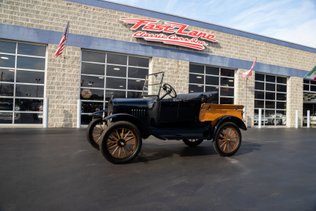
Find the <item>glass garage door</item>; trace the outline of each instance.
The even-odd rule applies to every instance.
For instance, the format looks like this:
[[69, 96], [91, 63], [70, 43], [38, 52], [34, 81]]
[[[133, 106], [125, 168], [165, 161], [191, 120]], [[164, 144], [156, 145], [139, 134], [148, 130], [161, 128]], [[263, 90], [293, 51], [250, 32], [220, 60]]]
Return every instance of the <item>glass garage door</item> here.
[[217, 67], [201, 65], [197, 64], [190, 64], [189, 73], [189, 93], [196, 92], [215, 92], [218, 96], [213, 103], [222, 104], [234, 104], [234, 77], [235, 71], [231, 69]]
[[258, 112], [260, 107], [262, 110], [262, 126], [286, 126], [286, 103], [287, 95], [286, 97], [287, 85], [287, 78], [285, 77], [276, 76], [272, 75], [268, 75], [256, 73], [255, 76], [255, 108], [254, 125], [258, 125]]
[[316, 81], [308, 80], [304, 80], [304, 84], [303, 103], [303, 117], [304, 115], [303, 124], [305, 126], [307, 126], [307, 112], [309, 109], [310, 113], [310, 120], [309, 118], [310, 126], [312, 127], [316, 127]]
[[104, 109], [107, 105], [108, 100], [112, 97], [117, 98], [136, 98], [141, 97], [144, 82], [149, 70], [149, 58], [136, 56], [111, 53], [99, 51], [82, 50], [81, 79], [81, 91], [80, 95], [82, 103], [82, 107], [81, 124], [88, 124], [91, 120], [91, 113]]
[[0, 40], [0, 124], [38, 124], [42, 123], [42, 118], [43, 114], [42, 110], [44, 92], [45, 76], [45, 62], [46, 46], [28, 43], [3, 40]]

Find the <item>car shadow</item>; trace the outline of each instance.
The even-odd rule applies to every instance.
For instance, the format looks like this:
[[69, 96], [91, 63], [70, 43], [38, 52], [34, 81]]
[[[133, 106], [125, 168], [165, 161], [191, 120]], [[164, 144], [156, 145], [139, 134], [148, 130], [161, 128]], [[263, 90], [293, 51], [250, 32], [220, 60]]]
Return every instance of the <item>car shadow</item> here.
[[[190, 147], [183, 145], [183, 148], [178, 145], [183, 143], [169, 145], [164, 145], [149, 143], [142, 145], [145, 146], [141, 152], [137, 157], [132, 163], [139, 162], [147, 162], [166, 158], [175, 156], [182, 157], [186, 157], [205, 156], [218, 155], [210, 142], [204, 143], [202, 145], [194, 147]], [[239, 150], [234, 156], [239, 156], [257, 151], [261, 149], [261, 144], [248, 142], [243, 142]]]

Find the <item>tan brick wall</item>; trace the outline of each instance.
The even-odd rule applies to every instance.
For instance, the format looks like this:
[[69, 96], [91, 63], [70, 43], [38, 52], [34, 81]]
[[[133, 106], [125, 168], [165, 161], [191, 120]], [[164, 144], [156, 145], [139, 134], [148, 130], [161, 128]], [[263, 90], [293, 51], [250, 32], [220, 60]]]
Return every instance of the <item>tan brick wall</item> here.
[[235, 83], [234, 104], [238, 104], [246, 106], [245, 107], [244, 121], [246, 122], [247, 127], [253, 127], [254, 109], [254, 89], [255, 83], [254, 76], [254, 72], [253, 75], [247, 79], [246, 78], [242, 78], [242, 73], [248, 70], [244, 70], [240, 69], [236, 71], [235, 76]]
[[189, 62], [178, 60], [163, 58], [153, 57], [151, 61], [150, 69], [150, 73], [154, 73], [162, 71], [165, 71], [164, 82], [169, 84], [174, 87], [178, 94], [187, 93], [188, 93], [189, 73]]
[[[63, 31], [67, 19], [71, 22], [70, 33], [80, 34], [134, 42], [141, 42], [131, 37], [132, 31], [118, 20], [123, 17], [143, 17], [136, 15], [112, 10], [73, 3], [60, 0], [4, 0], [0, 2], [0, 23], [10, 24], [43, 29], [59, 31]], [[293, 68], [307, 70], [311, 70], [316, 62], [316, 54], [272, 44], [237, 36], [214, 31], [215, 35], [217, 36], [218, 44], [211, 44], [206, 52], [217, 55], [233, 58], [248, 60], [252, 60], [256, 56], [259, 62]], [[191, 30], [195, 29], [210, 33], [213, 31], [190, 26]], [[161, 45], [159, 44], [151, 43], [154, 45]]]
[[294, 127], [295, 125], [295, 111], [298, 110], [299, 123], [299, 127], [301, 127], [303, 123], [303, 79], [301, 78], [293, 77], [289, 77], [287, 83], [287, 112], [286, 110], [287, 117], [287, 121], [286, 123], [287, 127]]
[[48, 127], [76, 127], [77, 115], [77, 99], [79, 99], [80, 75], [80, 62], [81, 52], [80, 48], [72, 47], [67, 46], [63, 54], [57, 58], [51, 58], [58, 45], [49, 45], [48, 48], [47, 66], [46, 79], [46, 96], [48, 99]]

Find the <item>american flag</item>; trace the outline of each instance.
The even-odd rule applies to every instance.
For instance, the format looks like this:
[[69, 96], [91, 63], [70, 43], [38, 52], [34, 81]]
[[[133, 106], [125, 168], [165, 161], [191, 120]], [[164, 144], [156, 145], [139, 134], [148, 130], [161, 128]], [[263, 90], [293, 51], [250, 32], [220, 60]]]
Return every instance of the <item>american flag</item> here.
[[245, 78], [251, 77], [252, 75], [253, 70], [255, 66], [257, 58], [255, 58], [250, 69], [247, 71], [243, 73], [242, 72], [242, 77]]
[[58, 45], [58, 47], [55, 52], [53, 56], [55, 58], [56, 58], [62, 54], [65, 47], [65, 44], [67, 40], [69, 27], [69, 21], [68, 21], [66, 26], [65, 29], [65, 30], [61, 39]]

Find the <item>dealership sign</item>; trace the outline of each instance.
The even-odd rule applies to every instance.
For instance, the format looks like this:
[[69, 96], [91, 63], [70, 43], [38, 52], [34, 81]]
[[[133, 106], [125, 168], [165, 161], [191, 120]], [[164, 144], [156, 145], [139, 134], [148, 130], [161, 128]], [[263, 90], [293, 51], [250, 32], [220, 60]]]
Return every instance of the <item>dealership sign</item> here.
[[136, 38], [143, 39], [147, 41], [164, 43], [164, 44], [184, 47], [197, 50], [204, 50], [207, 45], [208, 47], [208, 42], [216, 43], [217, 41], [215, 35], [211, 33], [207, 33], [202, 31], [188, 30], [189, 25], [172, 22], [165, 22], [161, 24], [159, 20], [155, 19], [150, 19], [128, 18], [122, 18], [121, 21], [127, 24], [131, 24], [131, 30], [135, 31], [132, 36]]

